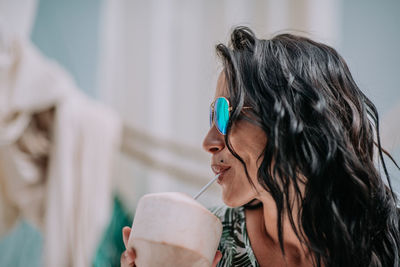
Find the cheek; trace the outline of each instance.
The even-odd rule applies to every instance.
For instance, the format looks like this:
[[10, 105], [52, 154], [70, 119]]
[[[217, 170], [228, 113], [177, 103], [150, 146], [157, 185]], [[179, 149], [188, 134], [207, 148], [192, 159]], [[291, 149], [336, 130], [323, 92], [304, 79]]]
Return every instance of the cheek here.
[[[232, 134], [230, 136], [230, 142], [235, 152], [242, 158], [246, 165], [248, 173], [252, 181], [258, 190], [259, 189], [259, 185], [257, 177], [258, 170], [260, 165], [262, 161], [262, 155], [267, 141], [266, 134], [257, 126], [248, 122], [244, 121], [236, 124], [232, 130]], [[239, 176], [241, 176], [245, 179], [247, 184], [249, 184], [247, 180], [244, 168], [238, 159], [236, 163], [236, 170]]]
[[234, 134], [230, 137], [231, 145], [234, 150], [243, 160], [245, 162], [248, 169], [258, 169], [263, 157], [263, 154], [267, 139], [264, 133], [257, 127], [255, 129], [251, 129], [251, 128], [247, 131], [243, 131], [239, 134]]

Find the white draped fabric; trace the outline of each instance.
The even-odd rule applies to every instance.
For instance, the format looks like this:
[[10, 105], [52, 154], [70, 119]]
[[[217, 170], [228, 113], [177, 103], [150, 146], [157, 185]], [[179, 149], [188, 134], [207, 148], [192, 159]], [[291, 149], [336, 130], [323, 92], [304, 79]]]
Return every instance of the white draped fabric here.
[[[30, 20], [21, 19], [22, 24], [16, 19], [12, 19], [0, 25], [0, 195], [0, 233], [8, 232], [21, 219], [33, 225], [43, 233], [43, 253], [42, 261], [44, 266], [90, 266], [96, 250], [111, 216], [112, 190], [111, 176], [114, 156], [120, 147], [121, 123], [119, 116], [107, 107], [89, 98], [78, 89], [69, 74], [56, 63], [44, 57], [33, 45], [29, 39]], [[33, 129], [27, 147], [22, 148], [18, 143], [24, 137], [36, 114], [48, 111], [51, 116], [48, 120], [51, 124], [50, 130], [46, 133]], [[33, 148], [43, 146], [47, 152], [46, 169], [38, 165], [37, 160], [26, 148]], [[12, 4], [6, 9], [17, 18], [29, 14], [34, 14], [34, 10], [18, 9]], [[10, 248], [27, 248], [22, 244], [15, 243], [10, 243]], [[24, 258], [19, 249], [11, 251], [14, 256]], [[6, 255], [11, 262], [0, 262], [7, 265], [17, 262]], [[7, 12], [0, 20], [14, 17]]]
[[[0, 98], [2, 102], [0, 112], [1, 129], [0, 134], [0, 179], [5, 193], [0, 196], [12, 207], [16, 206], [20, 217], [36, 225], [44, 233], [44, 255], [43, 259], [45, 266], [89, 266], [110, 216], [112, 186], [111, 173], [114, 155], [120, 147], [121, 123], [118, 116], [108, 108], [88, 98], [77, 89], [72, 79], [59, 65], [44, 58], [29, 41], [0, 32], [1, 39], [9, 41], [0, 44], [0, 53], [3, 59], [8, 57], [0, 67]], [[39, 112], [55, 107], [46, 172], [41, 172], [31, 156], [15, 144], [24, 134], [35, 112]], [[39, 141], [33, 138], [32, 142]], [[33, 146], [38, 144], [28, 144]]]

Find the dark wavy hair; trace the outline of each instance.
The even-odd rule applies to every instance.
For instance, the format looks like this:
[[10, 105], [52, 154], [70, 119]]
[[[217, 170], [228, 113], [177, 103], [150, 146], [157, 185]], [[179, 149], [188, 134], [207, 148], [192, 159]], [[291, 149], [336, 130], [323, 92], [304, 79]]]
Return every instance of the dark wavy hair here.
[[[261, 162], [258, 172], [258, 182], [273, 196], [278, 212], [278, 233], [281, 250], [284, 255], [282, 222], [286, 213], [298, 238], [312, 254], [314, 266], [400, 266], [399, 259], [400, 242], [398, 201], [392, 189], [385, 163], [379, 135], [379, 121], [376, 107], [357, 86], [343, 58], [331, 47], [304, 37], [288, 34], [280, 34], [268, 40], [258, 39], [248, 27], [238, 27], [233, 30], [229, 46], [220, 43], [215, 49], [222, 61], [229, 90], [229, 97], [233, 107], [225, 141], [232, 154], [242, 162], [248, 178], [251, 183], [245, 163], [230, 145], [229, 136], [232, 124], [237, 120], [244, 119], [256, 124], [266, 133], [267, 143], [260, 158]], [[388, 182], [387, 187], [373, 160], [378, 158]], [[296, 224], [293, 215], [295, 202], [299, 207]], [[242, 111], [243, 106], [252, 106], [250, 110]]]

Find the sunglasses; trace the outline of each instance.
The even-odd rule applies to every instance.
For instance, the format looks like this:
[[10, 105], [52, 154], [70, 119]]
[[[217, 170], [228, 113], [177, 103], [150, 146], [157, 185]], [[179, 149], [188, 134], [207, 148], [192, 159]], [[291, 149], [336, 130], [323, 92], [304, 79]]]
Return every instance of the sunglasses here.
[[[229, 119], [232, 108], [230, 104], [228, 99], [224, 97], [218, 97], [211, 103], [210, 108], [210, 127], [212, 127], [214, 123], [216, 127], [221, 134], [226, 135]], [[252, 107], [243, 107], [243, 109], [247, 109]]]

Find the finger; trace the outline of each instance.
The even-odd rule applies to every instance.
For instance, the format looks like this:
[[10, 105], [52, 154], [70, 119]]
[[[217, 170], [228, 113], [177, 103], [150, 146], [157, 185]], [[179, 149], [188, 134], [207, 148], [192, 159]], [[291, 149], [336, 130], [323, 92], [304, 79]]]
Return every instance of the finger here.
[[217, 251], [212, 264], [212, 267], [216, 267], [216, 266], [221, 259], [222, 258], [222, 254], [218, 249]]
[[128, 249], [127, 251], [128, 257], [134, 261], [135, 261], [136, 257], [136, 253], [134, 249]]
[[124, 227], [122, 230], [123, 237], [123, 241], [125, 246], [125, 248], [127, 248], [129, 236], [131, 231], [131, 228], [129, 227]]
[[131, 267], [135, 266], [135, 262], [136, 256], [135, 252], [131, 249], [132, 250], [126, 250], [121, 256], [121, 267]]

